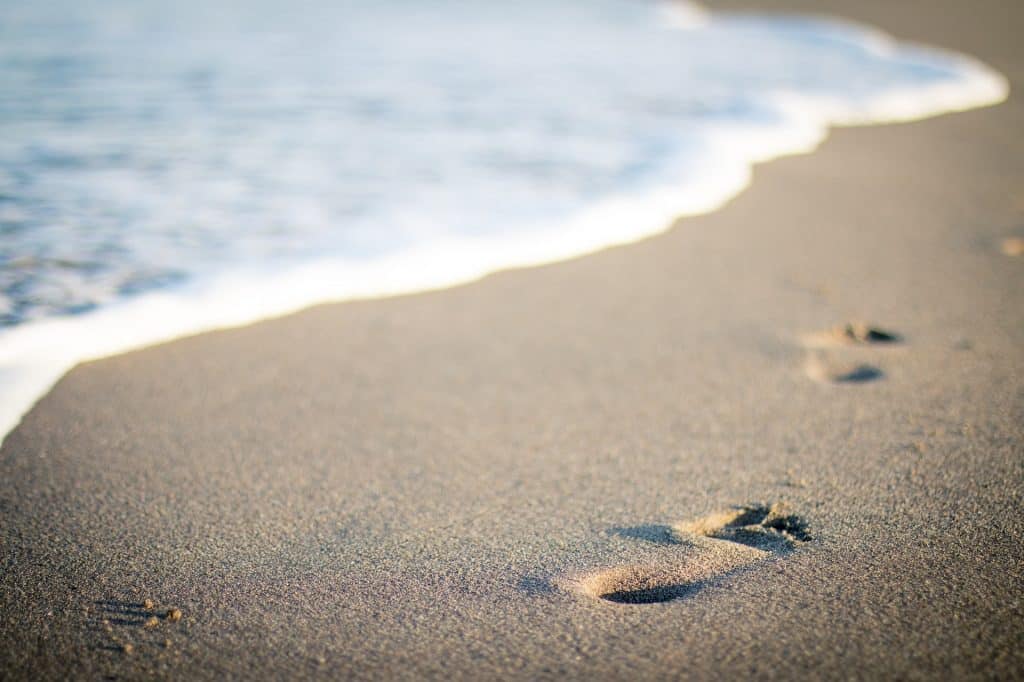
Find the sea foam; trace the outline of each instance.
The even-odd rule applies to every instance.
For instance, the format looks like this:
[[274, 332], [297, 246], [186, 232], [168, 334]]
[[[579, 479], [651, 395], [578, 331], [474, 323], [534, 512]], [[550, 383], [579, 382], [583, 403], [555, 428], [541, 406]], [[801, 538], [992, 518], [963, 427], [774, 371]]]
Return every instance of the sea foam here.
[[36, 400], [75, 364], [196, 333], [278, 316], [321, 302], [392, 295], [454, 286], [502, 269], [553, 262], [658, 234], [678, 217], [714, 211], [749, 185], [753, 164], [815, 149], [831, 126], [901, 122], [998, 103], [1009, 94], [1005, 78], [969, 56], [900, 43], [870, 28], [825, 19], [709, 13], [696, 5], [615, 0], [432, 4], [430, 9], [400, 0], [378, 3], [311, 3], [286, 14], [271, 3], [246, 13], [231, 4], [183, 2], [168, 16], [166, 3], [91, 2], [12, 10], [0, 33], [0, 73], [7, 85], [0, 101], [0, 317], [0, 433], [7, 434]]

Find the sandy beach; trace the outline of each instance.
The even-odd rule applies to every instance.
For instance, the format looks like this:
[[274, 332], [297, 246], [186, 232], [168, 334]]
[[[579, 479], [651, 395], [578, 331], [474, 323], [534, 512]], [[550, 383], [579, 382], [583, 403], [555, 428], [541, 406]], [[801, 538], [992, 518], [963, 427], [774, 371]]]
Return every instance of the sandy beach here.
[[0, 449], [0, 678], [18, 679], [179, 677], [397, 679], [1024, 678], [1024, 258], [1008, 239], [1024, 237], [1024, 46], [1024, 4], [996, 1], [713, 0], [711, 10], [822, 12], [870, 24], [898, 37], [972, 54], [1009, 77], [1012, 93], [1006, 104], [907, 124], [835, 130], [817, 152], [760, 165], [751, 188], [716, 213], [680, 221], [662, 236], [554, 265], [499, 273], [467, 286], [403, 297], [318, 306], [288, 317], [186, 339], [78, 366], [35, 406]]

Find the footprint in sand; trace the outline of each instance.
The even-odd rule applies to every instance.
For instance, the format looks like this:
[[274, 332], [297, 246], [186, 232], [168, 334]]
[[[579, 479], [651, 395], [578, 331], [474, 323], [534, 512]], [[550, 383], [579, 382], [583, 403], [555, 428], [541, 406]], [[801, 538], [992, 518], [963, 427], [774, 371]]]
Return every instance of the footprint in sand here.
[[902, 337], [895, 333], [860, 322], [851, 322], [824, 331], [802, 336], [801, 341], [807, 352], [804, 363], [804, 368], [806, 375], [817, 382], [839, 384], [856, 384], [869, 382], [885, 377], [884, 372], [877, 366], [846, 357], [861, 348], [894, 345], [902, 343]]
[[896, 333], [878, 328], [862, 322], [849, 322], [821, 332], [804, 335], [802, 339], [805, 347], [810, 348], [823, 348], [845, 346], [858, 346], [896, 344], [902, 342], [902, 337]]
[[177, 608], [158, 607], [150, 598], [140, 602], [111, 599], [98, 600], [83, 609], [83, 615], [87, 618], [88, 630], [98, 636], [94, 648], [130, 655], [138, 651], [160, 658], [172, 647], [171, 635], [179, 630], [177, 626], [182, 624], [182, 612]]
[[688, 522], [614, 529], [618, 535], [632, 539], [672, 546], [674, 550], [644, 563], [623, 565], [569, 577], [557, 582], [561, 588], [590, 597], [620, 604], [650, 604], [670, 601], [690, 596], [714, 580], [772, 557], [787, 554], [811, 539], [805, 522], [781, 504], [743, 506]]
[[870, 364], [832, 360], [817, 353], [809, 353], [805, 359], [804, 368], [805, 372], [809, 378], [822, 383], [848, 384], [870, 382], [884, 377], [882, 370]]

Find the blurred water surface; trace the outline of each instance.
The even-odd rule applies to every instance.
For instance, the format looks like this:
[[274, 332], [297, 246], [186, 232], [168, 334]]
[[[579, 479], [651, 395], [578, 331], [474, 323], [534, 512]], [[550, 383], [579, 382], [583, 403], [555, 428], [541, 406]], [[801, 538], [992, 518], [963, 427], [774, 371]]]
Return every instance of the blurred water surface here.
[[829, 102], [850, 113], [888, 96], [971, 79], [962, 62], [942, 54], [880, 47], [871, 35], [849, 27], [794, 17], [708, 16], [688, 6], [640, 0], [380, 1], [41, 0], [0, 5], [0, 325], [14, 326], [39, 318], [88, 311], [142, 292], [179, 286], [243, 265], [249, 271], [293, 265], [330, 255], [366, 261], [445, 239], [543, 234], [607, 197], [628, 197], [671, 182], [682, 193], [717, 170], [711, 132], [734, 127], [768, 136], [784, 133], [798, 123], [784, 101]]

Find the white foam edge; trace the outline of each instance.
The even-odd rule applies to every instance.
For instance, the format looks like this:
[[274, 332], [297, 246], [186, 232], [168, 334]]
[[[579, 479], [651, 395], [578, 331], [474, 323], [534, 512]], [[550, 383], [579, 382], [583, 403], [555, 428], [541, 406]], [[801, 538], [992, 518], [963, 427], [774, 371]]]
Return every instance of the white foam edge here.
[[663, 24], [668, 28], [687, 30], [704, 26], [712, 20], [710, 12], [696, 3], [685, 0], [664, 0], [658, 7]]
[[[552, 231], [440, 242], [370, 261], [326, 259], [275, 272], [238, 271], [180, 288], [145, 294], [80, 315], [47, 319], [18, 326], [0, 334], [0, 431], [5, 439], [37, 401], [49, 391], [63, 375], [77, 364], [204, 332], [235, 327], [289, 314], [316, 304], [438, 290], [471, 282], [497, 271], [552, 263], [650, 237], [668, 230], [676, 219], [715, 211], [749, 186], [754, 164], [790, 155], [812, 152], [827, 136], [828, 127], [908, 122], [946, 113], [999, 104], [1009, 96], [1008, 80], [979, 61], [963, 55], [927, 47], [928, 52], [954, 60], [963, 68], [962, 80], [882, 94], [853, 110], [840, 101], [779, 93], [774, 101], [787, 118], [787, 128], [770, 132], [725, 126], [709, 135], [706, 171], [698, 181], [679, 186], [669, 182], [638, 194], [613, 197], [598, 202]], [[897, 45], [888, 35], [850, 23], [862, 33], [872, 49], [892, 54]]]

